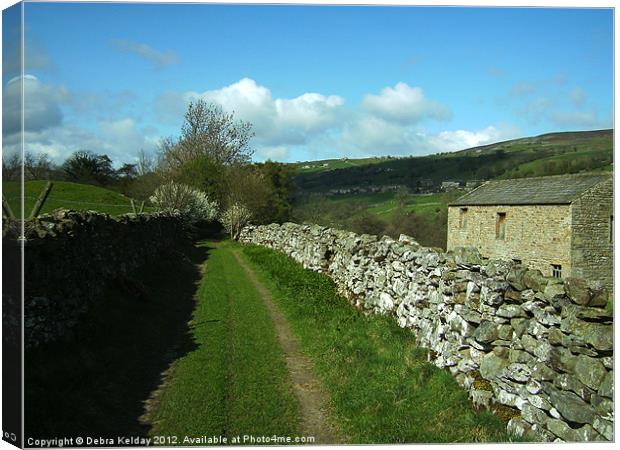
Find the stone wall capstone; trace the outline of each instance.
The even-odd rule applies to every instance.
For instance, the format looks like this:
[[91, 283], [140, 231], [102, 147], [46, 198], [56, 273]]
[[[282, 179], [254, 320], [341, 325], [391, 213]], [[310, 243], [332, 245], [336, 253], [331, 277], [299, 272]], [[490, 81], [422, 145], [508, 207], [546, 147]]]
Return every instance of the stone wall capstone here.
[[530, 270], [512, 261], [483, 259], [474, 248], [457, 248], [446, 254], [421, 246], [412, 238], [402, 235], [398, 240], [355, 233], [312, 225], [285, 224], [245, 227], [240, 236], [240, 242], [268, 247], [288, 255], [308, 269], [325, 273], [333, 279], [339, 292], [355, 306], [370, 313], [389, 314], [403, 327], [411, 329], [420, 345], [430, 350], [430, 357], [437, 366], [447, 368], [466, 389], [475, 404], [496, 409], [500, 407], [512, 417], [507, 424], [509, 432], [529, 440], [554, 441], [582, 441], [613, 440], [613, 313], [606, 307], [609, 293], [598, 284], [575, 278], [561, 280], [544, 277], [539, 270]]
[[[181, 247], [190, 242], [182, 221], [178, 216], [157, 213], [153, 214], [127, 214], [116, 217], [90, 211], [59, 210], [25, 223], [24, 261], [24, 343], [27, 349], [55, 340], [64, 335], [79, 321], [81, 316], [93, 302], [98, 300], [109, 281], [127, 276], [133, 270]], [[3, 237], [3, 250], [17, 254], [21, 251], [18, 239], [18, 231], [14, 223], [10, 227], [4, 220]], [[5, 292], [7, 306], [19, 301], [19, 293]]]

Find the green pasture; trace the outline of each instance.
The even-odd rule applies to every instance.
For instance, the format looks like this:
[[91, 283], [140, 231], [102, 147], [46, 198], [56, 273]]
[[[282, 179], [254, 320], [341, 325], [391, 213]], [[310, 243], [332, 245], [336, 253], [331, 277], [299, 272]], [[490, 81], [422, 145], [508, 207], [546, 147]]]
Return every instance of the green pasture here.
[[[54, 181], [52, 190], [44, 205], [41, 213], [48, 213], [56, 209], [61, 208], [80, 210], [92, 210], [113, 215], [118, 215], [132, 212], [129, 198], [117, 192], [102, 187], [63, 181]], [[43, 180], [25, 182], [24, 200], [25, 210], [25, 216], [29, 215], [37, 199], [43, 190], [47, 182]], [[3, 194], [9, 203], [15, 215], [19, 215], [20, 205], [20, 184], [16, 182], [3, 182], [2, 187]], [[154, 211], [152, 207], [145, 207], [144, 212]], [[138, 208], [140, 202], [136, 202]]]

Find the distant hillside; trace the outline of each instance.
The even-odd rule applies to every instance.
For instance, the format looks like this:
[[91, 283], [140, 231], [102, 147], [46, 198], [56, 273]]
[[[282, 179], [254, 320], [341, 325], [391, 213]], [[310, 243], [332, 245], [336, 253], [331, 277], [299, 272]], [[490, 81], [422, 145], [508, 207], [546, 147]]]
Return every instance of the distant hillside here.
[[347, 168], [380, 163], [393, 158], [386, 157], [373, 157], [369, 158], [353, 159], [347, 158], [335, 159], [331, 159], [294, 163], [293, 165], [296, 170], [301, 173], [312, 173], [330, 171], [330, 170]]
[[[42, 213], [47, 213], [58, 208], [63, 208], [81, 210], [91, 210], [116, 215], [132, 212], [130, 204], [130, 199], [119, 193], [100, 187], [90, 185], [68, 182], [54, 181], [54, 186], [43, 208]], [[25, 183], [25, 216], [29, 215], [37, 199], [47, 182], [42, 181], [29, 181]], [[19, 215], [20, 199], [19, 182], [2, 182], [2, 193], [7, 199], [15, 215]]]
[[349, 159], [317, 161], [294, 164], [298, 172], [296, 180], [301, 192], [325, 192], [331, 190], [358, 187], [405, 185], [415, 192], [438, 188], [442, 181], [455, 180], [459, 181], [527, 177], [569, 173], [612, 170], [613, 154], [613, 130], [551, 133], [533, 137], [521, 138], [449, 153], [444, 153], [422, 157]]

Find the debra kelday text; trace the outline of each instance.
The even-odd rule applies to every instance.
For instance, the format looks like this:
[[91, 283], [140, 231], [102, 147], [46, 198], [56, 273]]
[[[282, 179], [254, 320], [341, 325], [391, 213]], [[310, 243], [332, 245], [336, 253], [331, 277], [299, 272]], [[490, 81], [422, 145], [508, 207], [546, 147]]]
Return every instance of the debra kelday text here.
[[149, 438], [134, 436], [129, 437], [125, 436], [119, 436], [115, 438], [82, 436], [78, 437], [68, 437], [45, 439], [40, 439], [29, 437], [26, 440], [27, 447], [38, 447], [42, 448], [57, 447], [61, 448], [64, 447], [83, 446], [104, 447], [127, 446], [147, 446], [152, 444], [153, 440]]

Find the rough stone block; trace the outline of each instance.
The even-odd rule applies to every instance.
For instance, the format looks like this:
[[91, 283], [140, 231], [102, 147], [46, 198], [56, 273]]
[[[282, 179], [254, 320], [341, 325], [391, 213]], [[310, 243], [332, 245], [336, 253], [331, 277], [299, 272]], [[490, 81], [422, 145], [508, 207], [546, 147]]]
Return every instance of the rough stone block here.
[[590, 388], [594, 390], [598, 390], [606, 375], [607, 375], [607, 372], [602, 363], [597, 359], [582, 355], [577, 357], [577, 361], [575, 365], [575, 375], [577, 379]]
[[598, 395], [609, 398], [613, 398], [613, 385], [614, 381], [613, 376], [613, 371], [608, 371], [605, 376], [599, 387], [598, 391]]
[[552, 389], [549, 394], [552, 405], [557, 409], [562, 416], [569, 421], [583, 424], [592, 423], [594, 419], [594, 409], [573, 392]]
[[527, 270], [523, 276], [523, 283], [526, 288], [534, 290], [534, 291], [543, 292], [548, 283], [548, 278], [544, 277], [540, 270]]
[[589, 304], [592, 298], [592, 293], [587, 284], [586, 280], [578, 278], [569, 277], [565, 279], [566, 292], [571, 301], [579, 305], [583, 305], [584, 306]]
[[499, 337], [498, 329], [497, 325], [491, 322], [487, 321], [482, 321], [476, 329], [473, 334], [474, 340], [482, 344], [489, 344], [495, 340]]
[[487, 380], [493, 380], [501, 376], [504, 370], [509, 364], [508, 360], [499, 357], [493, 353], [489, 353], [483, 358], [480, 364], [480, 373], [483, 378]]

